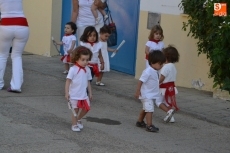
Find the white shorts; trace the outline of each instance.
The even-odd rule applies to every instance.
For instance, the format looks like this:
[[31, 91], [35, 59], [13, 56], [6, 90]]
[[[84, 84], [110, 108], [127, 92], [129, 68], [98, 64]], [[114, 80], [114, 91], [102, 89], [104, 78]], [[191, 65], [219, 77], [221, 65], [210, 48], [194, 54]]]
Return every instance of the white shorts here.
[[155, 100], [153, 99], [141, 99], [141, 101], [143, 105], [143, 110], [145, 110], [145, 112], [154, 112], [154, 104]]
[[[78, 103], [79, 100], [76, 100], [70, 99], [70, 100], [72, 107], [72, 108], [76, 109], [74, 108], [79, 108], [77, 107]], [[89, 106], [90, 106], [90, 102], [88, 97], [86, 100]]]
[[163, 103], [164, 104], [168, 107], [169, 106], [165, 100], [165, 96], [164, 95], [160, 95], [156, 100], [155, 103], [157, 107], [161, 106], [159, 105]]

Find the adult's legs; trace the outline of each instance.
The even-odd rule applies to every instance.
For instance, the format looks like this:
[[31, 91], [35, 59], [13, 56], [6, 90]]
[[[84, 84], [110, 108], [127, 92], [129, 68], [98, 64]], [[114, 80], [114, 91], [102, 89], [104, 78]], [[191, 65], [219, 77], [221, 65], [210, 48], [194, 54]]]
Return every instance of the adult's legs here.
[[104, 22], [103, 22], [101, 23], [100, 23], [96, 25], [95, 26], [96, 31], [99, 33], [100, 32], [100, 28], [101, 28], [104, 26]]
[[80, 46], [80, 38], [82, 35], [84, 31], [87, 26], [78, 26], [77, 31], [77, 38], [78, 46]]
[[13, 30], [11, 26], [0, 26], [0, 89], [2, 89], [4, 85], [4, 81], [3, 79], [5, 71], [7, 60], [7, 59], [9, 55], [9, 51], [11, 46], [12, 40], [14, 36], [13, 35]]
[[21, 91], [21, 86], [23, 82], [23, 76], [22, 59], [22, 53], [24, 50], [24, 49], [29, 37], [29, 29], [28, 27], [20, 26], [15, 26], [15, 38], [13, 39], [12, 50], [11, 56], [12, 62], [12, 78], [10, 83], [11, 87], [12, 90], [16, 90]]

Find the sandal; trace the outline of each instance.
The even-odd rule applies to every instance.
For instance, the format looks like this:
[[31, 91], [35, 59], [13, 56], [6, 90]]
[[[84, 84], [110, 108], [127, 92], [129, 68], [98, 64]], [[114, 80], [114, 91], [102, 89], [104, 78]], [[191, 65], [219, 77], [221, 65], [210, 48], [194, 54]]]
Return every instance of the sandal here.
[[10, 86], [7, 90], [9, 92], [17, 93], [21, 93], [21, 90], [12, 90]]
[[99, 86], [105, 86], [105, 84], [101, 82], [96, 82], [96, 85]]

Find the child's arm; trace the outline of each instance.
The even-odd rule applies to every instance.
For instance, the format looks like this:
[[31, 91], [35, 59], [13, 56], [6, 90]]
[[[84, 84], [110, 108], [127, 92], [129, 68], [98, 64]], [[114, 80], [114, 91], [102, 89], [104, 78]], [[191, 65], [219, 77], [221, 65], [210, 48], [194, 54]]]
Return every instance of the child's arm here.
[[165, 76], [161, 74], [160, 77], [159, 82], [160, 84], [163, 83], [163, 82], [165, 78]]
[[147, 46], [145, 48], [145, 54], [147, 54], [148, 56], [150, 48]]
[[101, 68], [99, 69], [104, 70], [104, 60], [101, 52], [101, 48], [99, 51], [99, 56], [98, 57], [100, 61], [101, 65]]
[[88, 95], [91, 102], [92, 99], [92, 93], [91, 84], [89, 80], [88, 82], [88, 86], [87, 91], [88, 89]]
[[55, 40], [52, 41], [57, 45], [63, 45], [63, 42], [61, 41], [62, 42], [58, 42]]
[[118, 51], [116, 49], [108, 48], [106, 49], [110, 52], [113, 52]]
[[72, 53], [73, 49], [74, 49], [76, 42], [74, 39], [71, 44], [71, 48], [67, 51], [68, 54]]
[[137, 87], [137, 89], [135, 95], [136, 98], [140, 98], [138, 97], [141, 96], [141, 90], [140, 92], [141, 88], [141, 87], [143, 83], [143, 82], [139, 80]]
[[72, 0], [72, 6], [73, 6], [72, 10], [71, 21], [75, 23], [76, 22], [79, 11], [79, 4], [78, 0]]
[[69, 99], [69, 87], [72, 80], [67, 78], [66, 80], [65, 89], [65, 97], [68, 101]]

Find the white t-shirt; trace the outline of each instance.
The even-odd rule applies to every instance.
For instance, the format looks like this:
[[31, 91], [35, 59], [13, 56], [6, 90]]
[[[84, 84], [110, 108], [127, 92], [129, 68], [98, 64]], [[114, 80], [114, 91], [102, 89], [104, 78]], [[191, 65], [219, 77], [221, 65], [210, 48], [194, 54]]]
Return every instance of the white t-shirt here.
[[159, 98], [160, 94], [159, 85], [159, 81], [158, 72], [151, 67], [146, 68], [144, 71], [143, 71], [141, 76], [139, 80], [143, 82], [142, 86], [141, 87], [141, 97], [140, 95], [139, 99], [155, 99]]
[[[88, 81], [91, 80], [92, 80], [91, 72], [88, 66], [85, 67], [86, 71], [86, 74], [85, 72], [82, 68], [81, 70], [77, 65], [76, 67], [75, 65], [71, 67], [68, 73], [67, 78], [72, 80], [69, 89], [70, 99], [77, 100], [83, 100], [88, 98], [87, 93]], [[80, 69], [80, 71], [78, 70]]]
[[0, 0], [0, 6], [1, 18], [14, 17], [26, 17], [24, 16], [23, 7], [22, 0]]
[[[62, 40], [63, 44], [64, 55], [65, 55], [69, 54], [66, 52], [71, 48], [72, 44], [72, 41], [76, 41], [76, 39], [75, 35], [71, 35], [67, 36], [63, 36]], [[76, 47], [76, 42], [74, 48], [75, 50]]]
[[90, 60], [89, 63], [93, 64], [97, 64], [98, 62], [99, 51], [102, 47], [102, 46], [101, 42], [94, 43], [94, 44], [92, 47], [90, 43], [87, 43], [80, 41], [80, 45], [85, 47], [91, 50], [92, 54], [91, 62]]
[[158, 43], [151, 41], [147, 41], [146, 46], [149, 47], [149, 51], [154, 50], [158, 50], [162, 51], [163, 47], [164, 49], [164, 45], [163, 41], [159, 41]]
[[[92, 5], [94, 2], [94, 0], [78, 0], [79, 4], [78, 3], [79, 7], [79, 10], [76, 24], [78, 25], [76, 26], [94, 26], [95, 24], [95, 19], [91, 10]], [[98, 10], [97, 13], [98, 11], [98, 16], [100, 19], [99, 23], [103, 23], [103, 19], [102, 15]]]
[[175, 82], [176, 80], [177, 71], [175, 65], [172, 63], [166, 63], [168, 64], [164, 64], [164, 65], [160, 71], [160, 75], [161, 73], [164, 77], [165, 75], [165, 78], [163, 82], [164, 83], [171, 82]]

